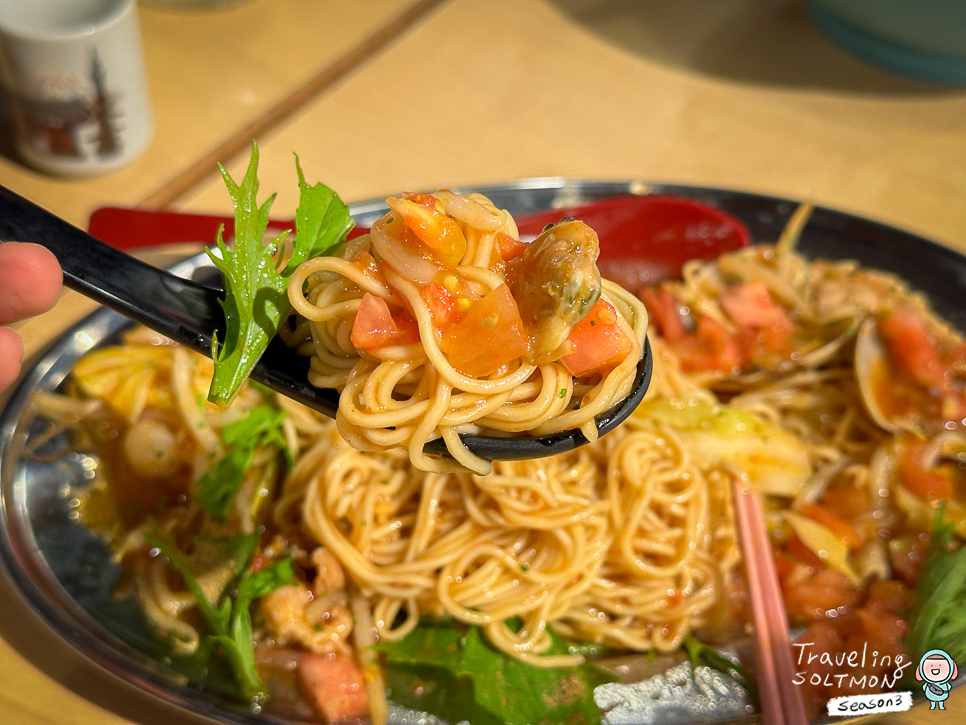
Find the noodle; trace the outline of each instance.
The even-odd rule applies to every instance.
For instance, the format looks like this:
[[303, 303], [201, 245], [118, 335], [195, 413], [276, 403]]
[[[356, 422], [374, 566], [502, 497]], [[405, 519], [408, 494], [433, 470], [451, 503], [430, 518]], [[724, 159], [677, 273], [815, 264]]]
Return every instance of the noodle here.
[[[578, 381], [556, 361], [562, 356], [557, 352], [542, 363], [531, 362], [529, 354], [506, 361], [492, 374], [474, 375], [461, 371], [444, 351], [445, 335], [425, 293], [434, 280], [441, 280], [441, 294], [458, 293], [456, 303], [467, 307], [506, 288], [508, 274], [498, 241], [501, 235], [516, 242], [517, 230], [511, 216], [480, 195], [462, 197], [443, 190], [435, 195], [411, 195], [403, 199], [389, 199], [392, 211], [374, 224], [369, 234], [348, 242], [341, 257], [319, 257], [302, 262], [289, 282], [289, 298], [299, 319], [284, 335], [286, 342], [302, 351], [312, 349], [309, 382], [316, 387], [334, 387], [341, 392], [337, 421], [343, 437], [359, 450], [374, 451], [405, 445], [415, 468], [438, 473], [463, 468], [482, 474], [492, 471], [490, 464], [471, 453], [459, 440], [459, 433], [483, 430], [544, 435], [578, 427], [590, 441], [598, 436], [593, 419], [629, 394], [641, 355], [647, 315], [638, 300], [615, 284], [605, 281], [599, 297], [617, 313], [617, 331], [631, 344], [628, 352], [605, 374]], [[384, 346], [363, 353], [351, 338], [367, 294], [410, 313], [418, 329], [418, 341]], [[459, 226], [448, 231], [466, 242], [458, 264], [446, 269], [412, 246], [419, 223], [408, 219], [406, 203]], [[455, 462], [430, 457], [423, 452], [425, 444], [441, 436]], [[497, 334], [497, 314], [483, 319]], [[542, 280], [525, 280], [524, 285], [538, 286]], [[370, 250], [381, 257], [381, 264], [371, 256]], [[420, 208], [411, 200], [422, 196]], [[475, 344], [465, 339], [463, 347]]]
[[[467, 472], [425, 473], [412, 469], [403, 453], [363, 454], [354, 450], [331, 430], [286, 481], [285, 488], [304, 491], [302, 521], [312, 536], [336, 555], [351, 578], [370, 594], [380, 639], [399, 640], [416, 625], [419, 613], [448, 614], [467, 623], [481, 625], [494, 646], [523, 660], [551, 667], [574, 663], [579, 657], [538, 657], [549, 645], [546, 623], [576, 639], [644, 650], [676, 648], [685, 633], [712, 620], [723, 584], [738, 559], [727, 481], [722, 475], [706, 475], [689, 462], [687, 452], [670, 433], [633, 418], [610, 437], [571, 453], [540, 461], [496, 463], [492, 475], [481, 477]], [[512, 633], [504, 622], [518, 616], [525, 625]], [[678, 605], [668, 605], [669, 592], [687, 593]]]

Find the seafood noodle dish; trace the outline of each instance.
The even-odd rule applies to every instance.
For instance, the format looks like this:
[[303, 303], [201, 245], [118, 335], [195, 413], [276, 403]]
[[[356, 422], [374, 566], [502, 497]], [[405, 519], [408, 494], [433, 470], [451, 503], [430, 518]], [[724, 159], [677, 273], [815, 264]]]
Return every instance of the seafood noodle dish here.
[[[796, 211], [782, 237], [686, 264], [679, 277], [627, 290], [599, 276], [596, 233], [579, 219], [562, 218], [530, 242], [521, 241], [514, 219], [481, 194], [408, 193], [388, 199], [389, 210], [366, 234], [352, 235], [333, 192], [303, 179], [298, 223], [319, 230], [310, 242], [260, 244], [269, 207], [257, 205], [254, 161], [244, 182], [228, 187], [242, 211], [233, 251], [220, 240], [212, 258], [226, 276], [228, 332], [210, 361], [140, 327], [81, 358], [60, 393], [35, 395], [32, 408], [98, 462], [95, 478], [78, 501], [78, 518], [105, 539], [124, 573], [112, 596], [135, 604], [145, 627], [164, 648], [163, 662], [194, 687], [277, 717], [323, 722], [387, 722], [397, 706], [469, 723], [599, 722], [608, 715], [603, 693], [634, 676], [627, 659], [682, 652], [745, 688], [747, 712], [755, 710], [754, 664], [719, 650], [754, 633], [731, 492], [736, 479], [761, 496], [791, 631], [800, 685], [813, 720], [833, 696], [907, 689], [919, 657], [937, 646], [966, 662], [959, 611], [966, 587], [936, 586], [966, 567], [959, 542], [966, 533], [966, 346], [962, 338], [898, 277], [850, 262], [805, 258], [795, 247], [810, 208]], [[338, 419], [328, 418], [246, 379], [253, 363], [244, 345], [264, 346], [271, 335], [244, 310], [244, 229], [266, 254], [259, 266], [274, 332], [310, 360], [310, 383], [341, 391]], [[591, 443], [562, 455], [526, 461], [482, 461], [460, 443], [459, 434], [531, 435], [579, 428]], [[645, 402], [613, 432], [597, 437], [594, 418], [628, 395], [647, 332], [655, 361]], [[427, 455], [425, 444], [442, 437], [450, 458]], [[853, 666], [846, 655], [866, 648], [877, 655]]]

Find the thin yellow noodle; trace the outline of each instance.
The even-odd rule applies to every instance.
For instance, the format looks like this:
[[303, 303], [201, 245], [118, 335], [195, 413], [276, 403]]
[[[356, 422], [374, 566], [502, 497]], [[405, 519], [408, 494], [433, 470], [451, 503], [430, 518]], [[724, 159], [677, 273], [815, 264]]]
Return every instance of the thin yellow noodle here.
[[135, 585], [139, 593], [139, 600], [146, 616], [161, 631], [170, 635], [173, 651], [176, 655], [185, 656], [193, 654], [199, 645], [200, 636], [196, 628], [179, 618], [179, 614], [188, 607], [182, 606], [184, 598], [170, 590], [163, 578], [164, 572], [163, 563], [159, 560], [145, 561], [140, 559], [135, 568]]
[[188, 350], [178, 347], [173, 349], [172, 378], [172, 386], [180, 412], [184, 419], [186, 427], [190, 434], [198, 443], [209, 461], [213, 462], [224, 454], [224, 449], [220, 440], [195, 400], [195, 392], [192, 385], [193, 370], [195, 363]]
[[[327, 448], [314, 449], [322, 459], [292, 471], [285, 487], [304, 492], [302, 522], [310, 534], [338, 558], [348, 575], [369, 596], [378, 637], [397, 640], [412, 628], [421, 613], [443, 613], [482, 627], [493, 644], [516, 658], [544, 666], [574, 664], [580, 656], [547, 657], [546, 623], [583, 640], [644, 648], [674, 649], [686, 633], [709, 622], [720, 604], [721, 588], [738, 560], [733, 517], [721, 514], [730, 507], [726, 479], [715, 482], [687, 462], [685, 453], [666, 432], [633, 418], [608, 438], [569, 454], [540, 461], [496, 463], [494, 473], [481, 477], [465, 471], [423, 472], [397, 452], [361, 453], [334, 435], [326, 436]], [[690, 588], [695, 592], [669, 611], [668, 591]], [[519, 632], [508, 629], [504, 621], [516, 617], [525, 623]], [[717, 553], [735, 549], [718, 564], [711, 548]], [[716, 511], [710, 501], [725, 501]], [[590, 608], [601, 616], [587, 617]]]
[[[440, 347], [440, 334], [420, 290], [421, 286], [386, 267], [381, 272], [353, 261], [369, 248], [369, 238], [378, 243], [393, 243], [394, 211], [374, 224], [368, 237], [360, 237], [347, 244], [342, 257], [322, 257], [303, 262], [289, 282], [288, 294], [299, 320], [295, 330], [302, 330], [308, 320], [312, 353], [308, 382], [319, 387], [331, 387], [340, 391], [339, 430], [354, 447], [367, 452], [405, 445], [413, 465], [425, 471], [445, 472], [457, 465], [481, 475], [492, 471], [492, 465], [469, 451], [461, 442], [460, 433], [493, 432], [542, 435], [577, 428], [591, 441], [597, 440], [596, 417], [630, 394], [646, 328], [646, 312], [638, 300], [612, 283], [604, 282], [602, 297], [618, 309], [618, 323], [624, 336], [633, 341], [629, 356], [601, 379], [582, 382], [580, 386], [559, 366], [536, 366], [520, 358], [487, 378], [471, 377], [454, 368]], [[462, 197], [443, 190], [436, 195], [437, 202], [459, 224], [467, 244], [462, 262], [448, 275], [468, 293], [479, 299], [505, 283], [496, 235], [518, 233], [512, 218], [481, 195]], [[381, 348], [373, 353], [360, 353], [351, 343], [350, 329], [365, 293], [411, 310], [419, 330], [420, 344]], [[423, 451], [427, 443], [441, 437], [453, 460], [429, 456]], [[418, 275], [435, 274], [439, 269], [427, 258], [417, 258]], [[286, 333], [288, 343], [304, 351], [305, 333]]]

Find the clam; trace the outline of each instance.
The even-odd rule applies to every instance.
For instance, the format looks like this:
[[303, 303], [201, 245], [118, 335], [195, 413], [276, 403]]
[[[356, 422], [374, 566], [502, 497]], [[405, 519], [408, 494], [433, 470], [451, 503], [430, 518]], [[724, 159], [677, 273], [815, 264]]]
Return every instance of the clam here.
[[592, 228], [580, 221], [567, 218], [546, 228], [534, 241], [527, 245], [523, 255], [508, 274], [508, 282], [525, 327], [531, 338], [531, 356], [536, 363], [552, 360], [574, 326], [584, 318], [601, 295], [601, 278], [596, 263], [599, 253], [599, 240]]
[[902, 430], [919, 430], [916, 420], [905, 417], [891, 410], [885, 395], [889, 388], [890, 373], [887, 353], [880, 336], [875, 318], [870, 317], [860, 326], [856, 339], [854, 371], [862, 401], [869, 415], [876, 424], [885, 430], [892, 433]]
[[856, 322], [850, 321], [840, 333], [827, 342], [808, 352], [801, 354], [796, 362], [798, 368], [817, 368], [828, 362], [838, 354], [856, 335]]
[[861, 581], [866, 582], [872, 579], [886, 580], [890, 578], [891, 569], [885, 540], [879, 537], [875, 537], [865, 542], [852, 556], [854, 566]]
[[854, 322], [843, 322], [841, 331], [829, 340], [793, 358], [787, 359], [772, 367], [730, 375], [714, 383], [716, 390], [732, 390], [739, 392], [756, 385], [779, 379], [797, 371], [817, 369], [835, 358], [855, 337], [856, 326]]

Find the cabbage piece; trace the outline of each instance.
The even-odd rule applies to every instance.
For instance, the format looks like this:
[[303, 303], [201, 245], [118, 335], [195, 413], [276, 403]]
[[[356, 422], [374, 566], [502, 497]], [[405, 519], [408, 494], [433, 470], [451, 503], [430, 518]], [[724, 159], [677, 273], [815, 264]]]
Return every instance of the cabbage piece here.
[[792, 527], [799, 539], [825, 563], [843, 573], [852, 583], [857, 583], [859, 578], [849, 563], [849, 549], [832, 530], [813, 520], [793, 511], [785, 511], [783, 515], [785, 519]]
[[[912, 522], [927, 526], [933, 520], [937, 506], [935, 504], [926, 502], [916, 496], [905, 487], [898, 484], [892, 488], [893, 499], [897, 507], [908, 516]], [[946, 515], [956, 533], [966, 538], [966, 508], [953, 499], [944, 502]]]
[[699, 469], [725, 464], [735, 466], [748, 476], [750, 487], [761, 493], [789, 497], [795, 496], [813, 472], [806, 447], [793, 435], [744, 411], [722, 404], [713, 404], [694, 398], [685, 401], [673, 400], [644, 401], [635, 413], [636, 417], [673, 429], [687, 446], [689, 454]]

